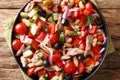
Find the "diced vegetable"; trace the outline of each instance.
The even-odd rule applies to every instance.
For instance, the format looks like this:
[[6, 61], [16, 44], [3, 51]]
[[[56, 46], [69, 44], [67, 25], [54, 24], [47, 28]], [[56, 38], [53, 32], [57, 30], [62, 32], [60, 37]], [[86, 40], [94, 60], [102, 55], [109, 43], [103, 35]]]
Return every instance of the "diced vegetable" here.
[[43, 65], [43, 61], [41, 60], [37, 61], [39, 62], [34, 63], [36, 67], [37, 66], [42, 66]]
[[39, 27], [35, 24], [31, 24], [31, 26], [30, 30], [33, 36], [34, 35], [36, 34]]
[[31, 23], [35, 23], [39, 16], [38, 14], [35, 14], [30, 20]]
[[39, 80], [48, 80], [48, 75], [46, 74], [41, 76], [40, 75]]
[[29, 57], [34, 54], [33, 53], [31, 50], [30, 50], [28, 50], [24, 52], [23, 55], [25, 57]]
[[59, 41], [62, 43], [64, 43], [64, 37], [65, 39], [64, 32], [61, 32], [60, 34]]
[[35, 9], [31, 9], [33, 10], [29, 12], [28, 15], [29, 17], [33, 17], [38, 11], [40, 9], [37, 8], [33, 8]]
[[59, 77], [58, 76], [54, 76], [51, 80], [59, 80]]
[[20, 12], [20, 16], [23, 18], [27, 18], [28, 17], [28, 13], [22, 12]]
[[59, 14], [57, 13], [53, 13], [52, 16], [54, 21], [57, 21], [59, 16]]

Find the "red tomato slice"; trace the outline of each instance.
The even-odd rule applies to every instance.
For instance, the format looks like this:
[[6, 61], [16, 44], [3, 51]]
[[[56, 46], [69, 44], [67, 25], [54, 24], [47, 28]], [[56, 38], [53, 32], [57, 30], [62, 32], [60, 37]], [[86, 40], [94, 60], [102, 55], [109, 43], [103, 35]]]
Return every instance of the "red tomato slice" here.
[[34, 67], [28, 68], [27, 73], [28, 76], [32, 76], [34, 73], [35, 68], [36, 69], [35, 65]]
[[13, 50], [17, 51], [18, 50], [19, 50], [22, 45], [21, 41], [18, 39], [14, 39], [12, 43]]
[[47, 23], [42, 20], [37, 20], [36, 23], [39, 27], [41, 29], [43, 25], [47, 25], [45, 24]]
[[84, 41], [83, 40], [80, 44], [79, 48], [82, 50], [85, 50], [86, 45]]
[[84, 25], [84, 24], [86, 17], [87, 16], [83, 15], [80, 17], [80, 23]]
[[63, 62], [60, 60], [54, 63], [59, 67], [62, 67], [63, 66]]
[[89, 16], [91, 13], [91, 11], [87, 9], [86, 8], [83, 12], [83, 13], [85, 16]]
[[59, 41], [59, 38], [57, 34], [50, 34], [50, 39], [51, 45], [53, 45]]
[[74, 4], [78, 5], [80, 1], [81, 0], [74, 0]]
[[78, 44], [80, 41], [77, 37], [72, 43], [73, 46], [79, 45]]
[[61, 56], [60, 55], [59, 51], [57, 49], [54, 54], [52, 56], [52, 62], [56, 62], [59, 61]]
[[34, 49], [38, 50], [38, 49], [39, 45], [38, 47], [39, 43], [35, 40], [32, 40], [32, 45]]
[[55, 74], [56, 76], [60, 76], [61, 71], [60, 73], [60, 71], [56, 71]]
[[16, 33], [21, 35], [26, 33], [27, 29], [27, 28], [26, 24], [25, 24], [21, 22], [16, 25], [15, 26], [15, 31]]
[[97, 26], [93, 26], [92, 30], [89, 30], [90, 35], [91, 34], [95, 34], [97, 30]]
[[56, 23], [54, 22], [50, 24], [47, 26], [47, 27], [50, 33], [53, 34], [55, 33], [55, 27]]
[[49, 56], [49, 54], [45, 52], [44, 52], [43, 56], [44, 54], [44, 59], [47, 60]]
[[101, 47], [97, 45], [94, 47], [92, 47], [92, 50], [94, 54], [96, 53], [100, 53], [99, 52], [101, 49]]
[[104, 40], [104, 38], [102, 34], [97, 36], [98, 41], [100, 41], [100, 42]]
[[41, 41], [43, 41], [46, 36], [46, 33], [45, 32], [41, 32], [38, 36], [37, 39]]
[[87, 2], [85, 5], [85, 8], [89, 10], [93, 9], [92, 3], [91, 2]]
[[77, 69], [75, 65], [72, 61], [67, 62], [64, 66], [64, 71], [69, 74], [74, 74], [75, 73]]
[[101, 54], [99, 53], [95, 53], [93, 59], [95, 62], [99, 60], [101, 58]]
[[78, 66], [78, 73], [81, 74], [85, 71], [85, 67], [83, 63], [81, 61]]
[[51, 78], [55, 76], [55, 72], [54, 71], [50, 71], [49, 73], [48, 71], [48, 80], [49, 80], [53, 79]]
[[46, 74], [47, 73], [46, 69], [42, 69], [40, 70], [39, 70], [37, 74], [39, 75], [37, 76], [41, 76]]
[[84, 62], [85, 66], [87, 66], [87, 67], [91, 65], [94, 65], [95, 63], [95, 61], [91, 58], [89, 59], [88, 60]]

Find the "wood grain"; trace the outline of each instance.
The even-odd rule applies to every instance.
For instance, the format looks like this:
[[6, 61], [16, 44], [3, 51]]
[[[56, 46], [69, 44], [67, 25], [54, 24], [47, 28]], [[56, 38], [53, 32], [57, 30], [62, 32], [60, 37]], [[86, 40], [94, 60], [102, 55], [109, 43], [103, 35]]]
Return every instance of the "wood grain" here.
[[[105, 17], [109, 30], [111, 36], [116, 49], [116, 50], [117, 51], [112, 54], [108, 55], [107, 56], [104, 62], [101, 67], [97, 72], [90, 80], [120, 80], [120, 74], [119, 76], [120, 70], [120, 16], [119, 18], [120, 14], [120, 0], [97, 0], [98, 3], [102, 12]], [[3, 26], [1, 22], [9, 18], [16, 16], [20, 9], [28, 0], [0, 0], [0, 80], [23, 80], [23, 77], [11, 53], [9, 48], [8, 47], [6, 41], [5, 43], [4, 35], [4, 31], [5, 31]]]

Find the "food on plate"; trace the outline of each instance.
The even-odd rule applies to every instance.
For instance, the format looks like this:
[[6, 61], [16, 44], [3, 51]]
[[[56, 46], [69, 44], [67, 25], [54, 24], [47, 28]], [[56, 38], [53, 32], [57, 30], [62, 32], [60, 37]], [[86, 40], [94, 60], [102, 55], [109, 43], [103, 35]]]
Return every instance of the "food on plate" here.
[[106, 37], [104, 32], [101, 27], [103, 26], [102, 21], [100, 17], [93, 7], [91, 2], [83, 0], [33, 0], [28, 3], [25, 8], [24, 11], [20, 12], [20, 20], [14, 27], [13, 33], [14, 35], [12, 41], [12, 47], [16, 54], [16, 56], [19, 56], [20, 58], [21, 63], [23, 68], [27, 69], [26, 75], [31, 76], [35, 75], [39, 77], [39, 80], [73, 80], [77, 77], [79, 77], [83, 75], [83, 73], [89, 73], [97, 66], [98, 66], [101, 59], [101, 56], [105, 48], [103, 47], [106, 41]]

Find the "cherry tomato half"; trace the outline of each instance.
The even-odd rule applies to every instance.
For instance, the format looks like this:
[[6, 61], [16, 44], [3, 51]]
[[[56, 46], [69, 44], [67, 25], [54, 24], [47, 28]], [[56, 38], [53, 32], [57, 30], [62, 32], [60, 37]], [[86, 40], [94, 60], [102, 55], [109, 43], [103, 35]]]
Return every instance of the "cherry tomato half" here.
[[26, 24], [25, 24], [21, 22], [19, 23], [15, 26], [15, 31], [17, 34], [21, 34], [21, 35], [25, 33], [27, 30]]
[[51, 45], [53, 45], [59, 41], [59, 38], [57, 34], [50, 34], [50, 39]]
[[22, 45], [21, 41], [18, 39], [14, 39], [12, 43], [12, 46], [15, 51], [19, 50]]
[[39, 27], [41, 29], [43, 25], [47, 25], [46, 24], [43, 20], [37, 20], [36, 23]]
[[27, 73], [28, 76], [32, 76], [34, 72], [34, 69], [35, 71], [36, 67], [30, 67], [32, 68], [28, 68]]
[[85, 67], [83, 63], [79, 63], [78, 69], [78, 73], [81, 74], [85, 71]]
[[66, 63], [64, 67], [64, 71], [69, 74], [74, 74], [75, 73], [77, 68], [76, 68], [75, 64], [71, 61], [70, 61]]
[[93, 9], [92, 3], [91, 2], [87, 2], [85, 5], [85, 8], [89, 10]]

